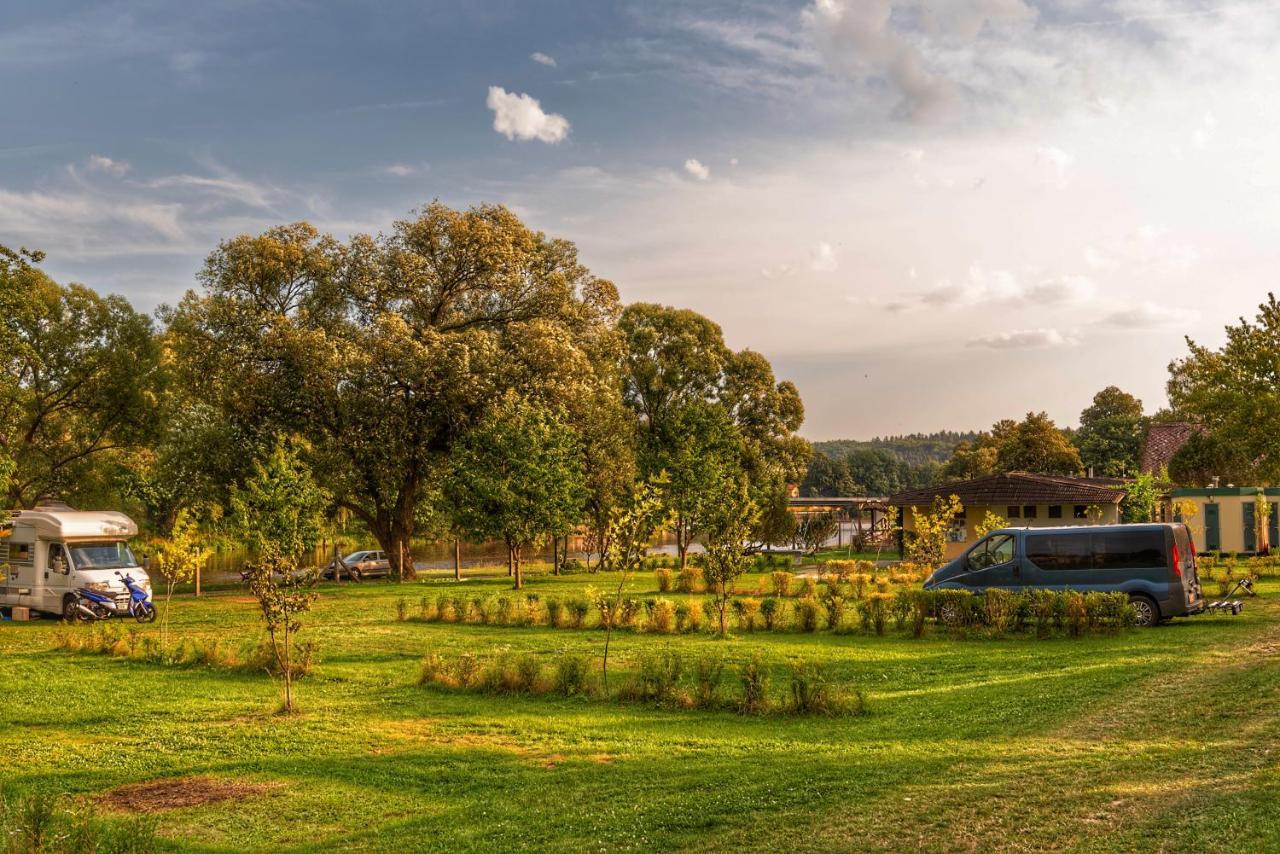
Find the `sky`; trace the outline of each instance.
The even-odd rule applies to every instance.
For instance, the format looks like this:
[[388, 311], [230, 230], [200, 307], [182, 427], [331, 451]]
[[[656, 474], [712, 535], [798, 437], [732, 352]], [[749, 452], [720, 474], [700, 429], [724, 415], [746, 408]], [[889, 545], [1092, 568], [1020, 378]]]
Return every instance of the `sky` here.
[[5, 0], [0, 8], [0, 244], [43, 249], [50, 275], [125, 296], [145, 312], [181, 297], [218, 241], [302, 218], [339, 237], [380, 231], [435, 198], [457, 207], [500, 201], [547, 234], [574, 240], [590, 269], [617, 284], [624, 299], [690, 307], [719, 322], [731, 347], [757, 349], [802, 390], [812, 440], [974, 428], [1041, 409], [1070, 426], [1098, 389], [1115, 383], [1159, 409], [1169, 361], [1186, 353], [1185, 337], [1217, 345], [1224, 325], [1254, 313], [1280, 270], [1280, 9], [1277, 0], [802, 0], [455, 2], [248, 0], [74, 2]]

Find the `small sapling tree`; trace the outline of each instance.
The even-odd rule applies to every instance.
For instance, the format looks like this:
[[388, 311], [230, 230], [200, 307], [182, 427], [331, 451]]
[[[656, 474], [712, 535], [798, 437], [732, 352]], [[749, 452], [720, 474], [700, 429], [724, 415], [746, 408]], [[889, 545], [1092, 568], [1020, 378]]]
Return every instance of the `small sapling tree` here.
[[605, 621], [605, 642], [602, 663], [602, 683], [606, 692], [608, 687], [608, 657], [612, 631], [622, 604], [622, 596], [628, 576], [639, 568], [648, 545], [657, 529], [668, 523], [670, 516], [666, 492], [668, 482], [662, 474], [637, 484], [615, 512], [608, 529], [608, 549], [602, 561], [606, 569], [619, 572], [618, 584], [610, 599], [601, 598], [602, 612], [608, 607], [608, 615]]
[[727, 612], [735, 582], [747, 569], [747, 555], [745, 546], [758, 519], [759, 509], [749, 497], [745, 482], [738, 484], [727, 482], [715, 516], [710, 521], [706, 534], [703, 572], [711, 592], [718, 619], [719, 636], [724, 637], [727, 632]]
[[188, 510], [184, 508], [177, 512], [170, 534], [155, 543], [153, 554], [154, 566], [161, 576], [165, 584], [165, 604], [161, 619], [161, 643], [167, 646], [170, 605], [174, 589], [178, 584], [193, 581], [199, 569], [208, 558], [210, 551], [204, 544], [202, 533]]
[[282, 440], [265, 459], [254, 462], [253, 473], [243, 486], [232, 490], [231, 506], [244, 538], [254, 556], [249, 566], [249, 589], [258, 603], [267, 631], [271, 654], [282, 681], [282, 713], [294, 712], [293, 684], [297, 668], [297, 637], [303, 627], [302, 619], [316, 599], [314, 572], [301, 572], [298, 565], [302, 556], [314, 548], [324, 532], [324, 511], [329, 503], [329, 494], [315, 483], [309, 469]]

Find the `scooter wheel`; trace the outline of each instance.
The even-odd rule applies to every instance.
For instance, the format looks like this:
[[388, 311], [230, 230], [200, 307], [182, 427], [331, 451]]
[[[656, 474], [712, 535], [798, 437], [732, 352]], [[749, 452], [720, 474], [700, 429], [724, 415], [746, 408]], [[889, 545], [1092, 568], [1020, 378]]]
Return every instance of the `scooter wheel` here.
[[78, 602], [75, 599], [69, 598], [64, 601], [63, 617], [66, 622], [74, 623], [77, 622], [87, 622], [89, 618], [80, 610]]
[[140, 623], [150, 623], [155, 621], [157, 617], [157, 609], [153, 606], [149, 606], [135, 613], [135, 620]]

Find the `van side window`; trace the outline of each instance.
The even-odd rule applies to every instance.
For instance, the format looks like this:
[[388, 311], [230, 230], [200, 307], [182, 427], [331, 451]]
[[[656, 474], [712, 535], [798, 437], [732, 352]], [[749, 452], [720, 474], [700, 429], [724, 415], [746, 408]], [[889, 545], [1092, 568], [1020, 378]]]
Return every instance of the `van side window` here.
[[1046, 570], [1081, 570], [1093, 568], [1093, 554], [1090, 534], [1063, 534], [1031, 535], [1026, 538], [1026, 557], [1039, 567]]
[[70, 570], [70, 564], [64, 548], [61, 544], [52, 544], [49, 548], [48, 558], [49, 570], [55, 572], [62, 574], [69, 574]]
[[1093, 535], [1096, 566], [1100, 569], [1123, 569], [1165, 567], [1168, 563], [1165, 545], [1165, 535], [1163, 530], [1146, 531], [1097, 533]]

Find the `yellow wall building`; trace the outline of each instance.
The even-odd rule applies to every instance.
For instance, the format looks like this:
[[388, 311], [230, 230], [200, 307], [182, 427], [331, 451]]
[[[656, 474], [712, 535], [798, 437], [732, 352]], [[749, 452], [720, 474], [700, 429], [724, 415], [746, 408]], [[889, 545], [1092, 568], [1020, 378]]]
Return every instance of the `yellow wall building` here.
[[1121, 521], [1119, 506], [1124, 497], [1123, 482], [1117, 479], [1052, 476], [1013, 472], [901, 493], [890, 498], [887, 503], [899, 509], [904, 537], [910, 537], [915, 531], [913, 508], [922, 513], [931, 512], [935, 497], [957, 496], [965, 509], [954, 520], [946, 551], [947, 560], [959, 556], [977, 540], [976, 528], [990, 512], [1005, 519], [1009, 527], [1047, 527], [1117, 523]]
[[[1169, 520], [1184, 522], [1192, 533], [1197, 549], [1204, 551], [1251, 553], [1268, 550], [1272, 544], [1280, 544], [1280, 521], [1277, 509], [1280, 505], [1280, 488], [1239, 487], [1176, 489], [1169, 494]], [[1260, 494], [1264, 494], [1269, 505], [1266, 524], [1258, 526], [1256, 518]]]

